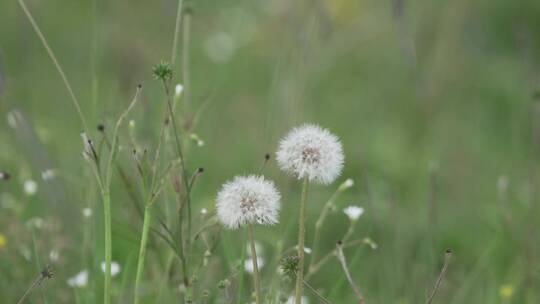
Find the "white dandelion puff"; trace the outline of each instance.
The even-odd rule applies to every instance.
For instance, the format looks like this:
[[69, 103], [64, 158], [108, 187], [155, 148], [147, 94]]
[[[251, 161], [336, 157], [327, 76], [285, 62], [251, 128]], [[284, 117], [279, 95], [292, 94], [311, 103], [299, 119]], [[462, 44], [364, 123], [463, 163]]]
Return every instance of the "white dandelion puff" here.
[[286, 135], [280, 142], [276, 157], [278, 163], [282, 170], [300, 179], [307, 178], [311, 181], [323, 184], [330, 184], [340, 175], [344, 162], [343, 148], [338, 138], [327, 130], [312, 124], [308, 124], [295, 128]]
[[342, 210], [348, 216], [351, 221], [355, 221], [359, 219], [359, 218], [364, 212], [364, 208], [357, 206], [352, 205]]
[[37, 191], [38, 186], [36, 182], [33, 180], [29, 179], [25, 181], [23, 186], [24, 188], [24, 192], [29, 196], [30, 196], [34, 195]]
[[265, 179], [261, 176], [250, 175], [252, 176], [237, 176], [231, 181], [224, 184], [217, 196], [217, 214], [220, 221], [229, 229], [235, 229], [245, 224], [252, 223], [267, 225], [277, 224], [278, 220], [278, 215], [280, 207], [280, 195], [273, 182]]
[[83, 270], [67, 280], [67, 284], [72, 287], [80, 287], [78, 288], [84, 287], [87, 285], [88, 281], [88, 272], [87, 270]]
[[[120, 266], [117, 262], [113, 261], [111, 263], [111, 276], [113, 277], [117, 275], [120, 271]], [[103, 273], [105, 273], [106, 267], [106, 266], [105, 262], [102, 262], [101, 265], [101, 269]]]
[[[244, 260], [244, 265], [245, 271], [249, 273], [253, 273], [254, 270], [253, 265], [253, 259], [251, 258]], [[264, 258], [260, 257], [257, 257], [257, 266], [259, 270], [263, 268], [265, 264], [265, 262]]]

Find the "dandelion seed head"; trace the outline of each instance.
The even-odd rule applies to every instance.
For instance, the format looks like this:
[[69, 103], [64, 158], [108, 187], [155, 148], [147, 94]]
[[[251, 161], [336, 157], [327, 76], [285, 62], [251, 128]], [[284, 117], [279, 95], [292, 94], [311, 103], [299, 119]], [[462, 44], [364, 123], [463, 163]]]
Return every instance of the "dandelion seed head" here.
[[343, 167], [344, 157], [342, 146], [338, 138], [327, 130], [312, 124], [307, 124], [302, 126], [295, 128], [286, 135], [280, 142], [276, 157], [278, 163], [282, 170], [300, 179], [307, 178], [311, 181], [323, 184], [330, 184], [339, 176]]
[[359, 218], [364, 212], [364, 208], [357, 206], [352, 205], [342, 210], [348, 216], [351, 221], [355, 221], [359, 219]]
[[272, 225], [278, 223], [278, 215], [280, 207], [280, 195], [273, 182], [265, 179], [261, 176], [250, 175], [252, 176], [237, 176], [231, 181], [224, 184], [217, 196], [217, 215], [221, 222], [229, 229], [235, 229], [245, 224], [252, 223], [256, 223], [266, 225]]

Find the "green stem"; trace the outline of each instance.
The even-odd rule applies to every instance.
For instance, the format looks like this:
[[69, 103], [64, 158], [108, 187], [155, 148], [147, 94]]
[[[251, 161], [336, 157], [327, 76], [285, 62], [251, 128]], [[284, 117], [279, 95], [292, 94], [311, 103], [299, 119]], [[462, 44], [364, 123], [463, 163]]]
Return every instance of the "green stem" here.
[[250, 243], [251, 252], [253, 264], [253, 274], [255, 289], [256, 300], [256, 304], [261, 304], [260, 284], [259, 277], [258, 264], [255, 243], [253, 233], [253, 228], [252, 224], [248, 224], [247, 228], [248, 230], [248, 235]]
[[111, 220], [111, 211], [110, 194], [107, 190], [102, 192], [102, 197], [104, 208], [104, 214], [105, 236], [105, 269], [104, 292], [104, 304], [111, 304], [111, 261], [112, 243]]
[[298, 241], [298, 270], [296, 278], [296, 283], [295, 304], [301, 304], [303, 284], [304, 260], [305, 229], [306, 209], [306, 204], [309, 181], [308, 177], [305, 177], [304, 179], [302, 192], [300, 206], [299, 232]]
[[139, 303], [140, 287], [144, 266], [145, 255], [146, 253], [146, 249], [150, 227], [151, 219], [151, 206], [146, 206], [145, 208], [142, 233], [139, 253], [137, 269], [136, 275], [135, 286], [135, 295], [134, 302], [135, 304]]

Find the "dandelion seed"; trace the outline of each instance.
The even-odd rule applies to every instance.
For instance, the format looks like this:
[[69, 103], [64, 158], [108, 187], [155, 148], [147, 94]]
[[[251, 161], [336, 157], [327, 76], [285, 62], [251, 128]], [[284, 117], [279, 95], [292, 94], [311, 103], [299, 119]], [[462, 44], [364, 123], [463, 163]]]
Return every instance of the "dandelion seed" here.
[[179, 84], [178, 83], [175, 87], [175, 96], [176, 98], [180, 98], [182, 94], [184, 89], [183, 85]]
[[514, 288], [513, 286], [509, 284], [505, 284], [500, 287], [499, 292], [500, 297], [504, 299], [508, 299], [512, 297], [514, 293]]
[[[111, 263], [111, 276], [113, 277], [117, 275], [120, 271], [120, 266], [117, 262], [113, 261]], [[102, 262], [101, 265], [101, 269], [103, 273], [105, 273], [106, 267], [106, 266], [105, 262]]]
[[56, 173], [57, 174], [55, 169], [47, 169], [41, 173], [42, 179], [46, 181], [46, 180], [50, 180], [56, 177]]
[[[244, 267], [245, 271], [249, 273], [253, 273], [254, 270], [253, 265], [253, 260], [251, 257], [250, 259], [246, 259], [244, 262]], [[259, 269], [259, 270], [263, 268], [265, 264], [265, 262], [264, 258], [260, 257], [257, 257], [257, 265]]]
[[351, 221], [357, 221], [359, 218], [364, 212], [364, 208], [357, 206], [352, 205], [342, 210], [348, 216]]
[[280, 207], [280, 195], [273, 182], [265, 179], [261, 176], [237, 176], [231, 181], [224, 184], [217, 196], [217, 214], [220, 221], [229, 229], [235, 229], [245, 224], [249, 224], [256, 223], [266, 225], [272, 225], [278, 223], [278, 215]]
[[30, 196], [34, 195], [37, 191], [38, 186], [36, 182], [33, 180], [29, 179], [24, 182], [24, 192], [29, 196]]
[[2, 233], [0, 233], [0, 249], [6, 246], [7, 242], [7, 240], [6, 236]]
[[77, 288], [81, 288], [86, 286], [88, 282], [88, 272], [87, 270], [83, 270], [67, 280], [67, 284], [71, 287]]
[[282, 170], [300, 179], [306, 177], [311, 181], [323, 184], [330, 184], [340, 175], [344, 162], [344, 158], [342, 146], [338, 138], [327, 130], [315, 125], [308, 124], [295, 128], [290, 132], [280, 141], [279, 148], [276, 154], [277, 161]]

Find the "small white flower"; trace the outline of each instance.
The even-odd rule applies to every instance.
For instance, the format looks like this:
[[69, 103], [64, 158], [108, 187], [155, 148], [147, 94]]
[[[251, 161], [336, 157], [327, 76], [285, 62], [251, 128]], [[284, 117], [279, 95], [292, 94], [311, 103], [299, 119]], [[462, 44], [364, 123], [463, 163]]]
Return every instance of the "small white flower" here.
[[82, 211], [83, 216], [86, 218], [90, 218], [92, 215], [92, 209], [90, 208], [84, 208]]
[[135, 120], [129, 120], [128, 125], [128, 126], [130, 129], [134, 129], [136, 125], [136, 124]]
[[[117, 275], [120, 271], [120, 266], [117, 262], [113, 261], [111, 263], [111, 276], [113, 277]], [[103, 273], [105, 273], [106, 267], [106, 266], [105, 262], [102, 262], [101, 265], [101, 269]]]
[[[287, 301], [286, 303], [289, 304], [294, 304], [295, 302], [295, 298], [294, 296], [290, 296]], [[308, 297], [302, 296], [301, 301], [302, 304], [309, 304], [309, 300], [306, 298]]]
[[304, 247], [304, 252], [307, 254], [311, 254], [312, 250], [312, 249], [308, 247]]
[[217, 214], [220, 221], [229, 229], [235, 229], [245, 224], [252, 223], [256, 223], [266, 225], [272, 225], [278, 223], [278, 215], [280, 207], [280, 195], [272, 181], [266, 180], [261, 176], [237, 176], [231, 181], [224, 184], [217, 196]]
[[202, 208], [200, 211], [201, 215], [205, 215], [208, 214], [208, 210], [206, 208]]
[[359, 218], [364, 212], [364, 208], [357, 206], [352, 205], [342, 210], [348, 216], [351, 221], [355, 221], [359, 219]]
[[53, 250], [50, 251], [49, 256], [51, 262], [55, 262], [58, 261], [59, 257], [59, 253], [58, 251], [53, 249]]
[[87, 270], [83, 270], [67, 280], [67, 284], [72, 287], [80, 287], [78, 288], [84, 287], [87, 285], [88, 281], [88, 272]]
[[46, 169], [48, 170], [44, 170], [41, 174], [43, 180], [50, 180], [56, 177], [56, 170], [54, 169]]
[[181, 84], [177, 84], [175, 87], [175, 95], [178, 99], [180, 97], [184, 89], [183, 85]]
[[31, 196], [35, 194], [37, 191], [38, 186], [36, 182], [33, 180], [29, 179], [24, 182], [24, 191], [27, 195]]
[[[244, 267], [246, 272], [251, 273], [253, 273], [254, 270], [253, 265], [253, 260], [251, 257], [250, 259], [246, 259], [244, 262]], [[263, 268], [265, 264], [265, 262], [264, 258], [260, 257], [257, 257], [257, 265], [259, 270]]]
[[327, 130], [316, 125], [306, 124], [290, 131], [280, 142], [276, 157], [278, 163], [282, 170], [300, 179], [307, 178], [311, 181], [323, 184], [330, 184], [340, 175], [344, 162], [344, 156], [342, 146], [338, 138]]

